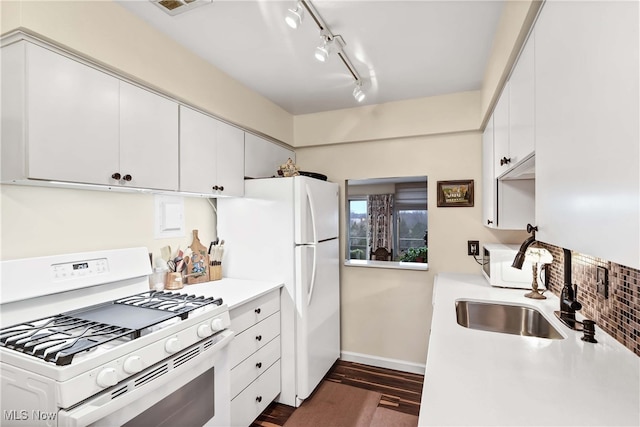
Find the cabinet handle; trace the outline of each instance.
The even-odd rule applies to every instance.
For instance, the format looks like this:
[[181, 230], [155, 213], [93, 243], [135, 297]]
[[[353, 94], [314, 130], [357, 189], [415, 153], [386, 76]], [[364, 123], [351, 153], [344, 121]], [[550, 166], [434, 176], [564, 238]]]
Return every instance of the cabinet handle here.
[[132, 180], [132, 176], [128, 174], [127, 174], [125, 175], [124, 175], [122, 179], [127, 182]]
[[217, 191], [219, 188], [219, 186], [216, 185], [211, 188], [215, 191]]
[[263, 340], [262, 339], [262, 337], [263, 336], [260, 335], [256, 336], [256, 340], [259, 341]]
[[504, 157], [500, 160], [500, 163], [501, 167], [503, 165], [509, 164], [511, 162], [511, 158], [508, 158]]
[[259, 363], [256, 363], [256, 368], [260, 369], [262, 367], [262, 363], [261, 362], [257, 362]]
[[224, 187], [223, 186], [219, 186], [219, 190], [222, 191], [224, 191]]
[[257, 308], [254, 310], [256, 314], [260, 314], [261, 313], [261, 309], [259, 308]]
[[489, 225], [493, 224], [493, 221], [491, 220], [487, 220], [487, 225]]
[[121, 174], [117, 172], [112, 174], [111, 178], [115, 180], [120, 180], [121, 178]]
[[260, 403], [262, 400], [262, 396], [257, 396], [256, 398], [256, 402]]

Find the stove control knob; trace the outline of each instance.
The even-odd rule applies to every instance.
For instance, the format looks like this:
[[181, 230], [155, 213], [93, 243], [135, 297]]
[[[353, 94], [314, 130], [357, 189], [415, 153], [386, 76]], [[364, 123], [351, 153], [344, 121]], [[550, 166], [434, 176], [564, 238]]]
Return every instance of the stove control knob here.
[[124, 361], [123, 367], [124, 371], [129, 374], [133, 374], [142, 371], [143, 365], [142, 358], [139, 356], [131, 356]]
[[182, 345], [180, 341], [177, 337], [173, 337], [169, 339], [168, 339], [165, 344], [165, 350], [169, 353], [175, 353], [181, 350], [182, 349]]
[[222, 319], [220, 318], [216, 318], [211, 321], [211, 327], [214, 332], [216, 332], [224, 329], [224, 323]]
[[117, 371], [113, 368], [104, 368], [97, 374], [97, 384], [101, 387], [105, 388], [110, 387], [116, 385], [118, 381], [117, 378]]
[[205, 338], [211, 335], [212, 333], [211, 327], [207, 324], [203, 324], [198, 327], [197, 332], [198, 337], [203, 338]]

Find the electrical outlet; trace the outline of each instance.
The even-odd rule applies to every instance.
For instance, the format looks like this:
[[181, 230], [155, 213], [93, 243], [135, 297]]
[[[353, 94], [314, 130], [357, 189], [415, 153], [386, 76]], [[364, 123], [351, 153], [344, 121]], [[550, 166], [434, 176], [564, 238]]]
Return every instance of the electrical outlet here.
[[596, 279], [597, 293], [602, 296], [607, 300], [609, 296], [609, 289], [608, 270], [604, 267], [598, 266], [596, 272]]
[[479, 254], [479, 241], [473, 240], [469, 240], [468, 243], [468, 255], [471, 256], [478, 256]]

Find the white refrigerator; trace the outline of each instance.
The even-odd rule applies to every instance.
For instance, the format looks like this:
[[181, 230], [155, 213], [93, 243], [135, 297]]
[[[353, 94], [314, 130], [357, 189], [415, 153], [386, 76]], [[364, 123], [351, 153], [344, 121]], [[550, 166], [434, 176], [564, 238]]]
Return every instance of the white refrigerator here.
[[241, 198], [217, 198], [217, 226], [219, 238], [225, 240], [225, 252], [223, 262], [223, 277], [278, 281], [285, 283], [281, 295], [281, 393], [278, 399], [280, 403], [297, 407], [310, 395], [340, 355], [340, 304], [338, 231], [339, 185], [302, 176], [298, 177], [245, 180], [245, 196]]

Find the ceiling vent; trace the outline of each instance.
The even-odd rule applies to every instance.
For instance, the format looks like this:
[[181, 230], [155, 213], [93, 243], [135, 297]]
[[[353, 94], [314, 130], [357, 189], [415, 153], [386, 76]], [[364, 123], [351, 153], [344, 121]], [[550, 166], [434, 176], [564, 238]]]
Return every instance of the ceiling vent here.
[[156, 5], [161, 9], [168, 14], [172, 16], [180, 14], [186, 12], [195, 8], [202, 5], [209, 4], [213, 2], [213, 0], [149, 0]]

